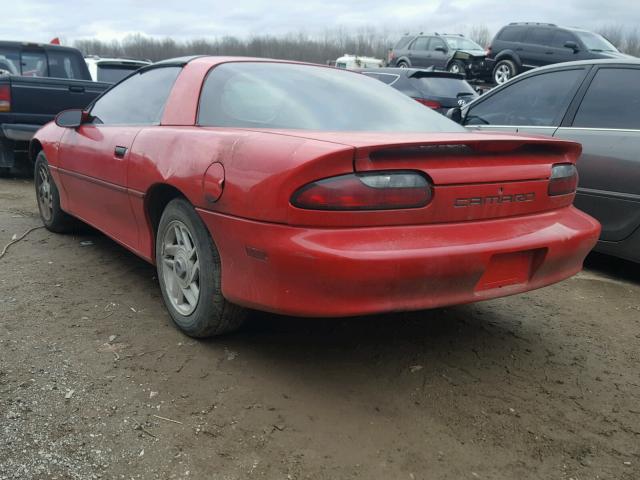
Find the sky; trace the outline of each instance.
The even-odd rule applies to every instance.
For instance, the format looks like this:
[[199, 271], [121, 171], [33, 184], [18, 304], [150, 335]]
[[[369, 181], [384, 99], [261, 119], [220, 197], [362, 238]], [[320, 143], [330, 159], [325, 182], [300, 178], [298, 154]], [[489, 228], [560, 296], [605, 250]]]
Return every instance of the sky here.
[[47, 42], [54, 37], [59, 37], [69, 44], [78, 39], [96, 38], [102, 40], [121, 39], [129, 34], [138, 33], [156, 37], [171, 37], [182, 40], [230, 35], [244, 37], [262, 34], [279, 35], [294, 32], [304, 32], [312, 35], [340, 28], [349, 31], [370, 27], [392, 33], [410, 31], [464, 32], [473, 25], [486, 25], [493, 34], [504, 24], [514, 21], [532, 21], [547, 22], [593, 29], [604, 26], [619, 25], [634, 29], [640, 22], [640, 1], [634, 0], [437, 0], [229, 0], [99, 0], [0, 0], [3, 4], [2, 39], [41, 42]]

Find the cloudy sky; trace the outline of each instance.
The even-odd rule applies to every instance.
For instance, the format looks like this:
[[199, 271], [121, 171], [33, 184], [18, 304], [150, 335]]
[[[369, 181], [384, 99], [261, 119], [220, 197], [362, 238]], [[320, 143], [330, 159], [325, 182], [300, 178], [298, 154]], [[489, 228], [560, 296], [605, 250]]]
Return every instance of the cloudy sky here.
[[247, 36], [258, 34], [280, 34], [303, 31], [312, 34], [341, 27], [350, 30], [365, 27], [373, 27], [393, 32], [408, 30], [441, 31], [464, 31], [473, 25], [484, 24], [494, 33], [500, 26], [512, 21], [539, 21], [591, 28], [608, 25], [623, 25], [631, 29], [640, 23], [640, 1], [635, 0], [430, 0], [187, 0], [17, 0], [11, 2], [4, 0], [2, 38], [46, 42], [57, 35], [67, 43], [83, 38], [118, 39], [132, 33], [141, 33], [158, 37], [170, 36], [180, 39], [211, 37], [226, 35]]

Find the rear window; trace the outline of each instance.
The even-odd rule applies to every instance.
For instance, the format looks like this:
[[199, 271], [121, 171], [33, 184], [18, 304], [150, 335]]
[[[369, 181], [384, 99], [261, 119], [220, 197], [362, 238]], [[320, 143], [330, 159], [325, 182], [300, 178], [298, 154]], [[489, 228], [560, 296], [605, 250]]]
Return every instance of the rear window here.
[[0, 48], [0, 71], [8, 72], [13, 75], [20, 75], [20, 55], [18, 49], [8, 49]]
[[423, 94], [427, 94], [440, 97], [456, 98], [460, 95], [477, 95], [471, 86], [465, 81], [461, 79], [442, 77], [412, 77], [410, 80], [418, 90], [419, 89]]
[[49, 62], [49, 76], [56, 78], [79, 79], [87, 79], [87, 68], [83, 58], [79, 55], [75, 55], [68, 52], [60, 51], [55, 51], [49, 50], [47, 54]]
[[522, 27], [514, 26], [510, 26], [502, 29], [498, 35], [498, 39], [503, 41], [522, 42], [525, 33], [527, 29]]
[[398, 49], [405, 48], [413, 38], [412, 36], [404, 36], [398, 41], [394, 47], [394, 49]]
[[369, 72], [363, 72], [364, 75], [374, 78], [388, 85], [395, 83], [398, 79], [400, 75], [387, 73]]
[[465, 132], [463, 128], [439, 114], [421, 105], [412, 99], [374, 79], [356, 73], [322, 67], [281, 63], [261, 63], [240, 62], [223, 64], [214, 68], [206, 78], [201, 95], [198, 123], [205, 126], [278, 129], [293, 129], [327, 131], [451, 132]]
[[137, 70], [141, 66], [134, 66], [126, 65], [128, 66], [118, 65], [102, 65], [98, 64], [97, 69], [97, 81], [109, 83], [116, 83], [126, 77], [133, 72]]

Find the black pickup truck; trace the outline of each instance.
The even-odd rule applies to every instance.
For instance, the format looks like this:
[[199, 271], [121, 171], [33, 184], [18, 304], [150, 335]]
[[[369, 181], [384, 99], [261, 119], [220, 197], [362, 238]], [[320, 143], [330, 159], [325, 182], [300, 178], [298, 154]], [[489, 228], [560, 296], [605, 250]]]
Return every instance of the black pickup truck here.
[[56, 114], [65, 109], [86, 107], [100, 94], [111, 85], [106, 83], [93, 82], [81, 52], [73, 48], [47, 44], [0, 41], [0, 175], [9, 172], [12, 168], [21, 169], [29, 169], [27, 152], [30, 139], [40, 127], [54, 118]]

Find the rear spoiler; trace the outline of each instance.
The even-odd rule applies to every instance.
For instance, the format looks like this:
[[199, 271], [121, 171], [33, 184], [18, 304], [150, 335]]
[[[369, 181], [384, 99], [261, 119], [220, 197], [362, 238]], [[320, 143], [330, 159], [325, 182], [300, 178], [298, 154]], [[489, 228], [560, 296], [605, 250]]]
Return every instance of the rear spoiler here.
[[439, 71], [434, 69], [433, 67], [428, 67], [430, 68], [412, 71], [408, 76], [410, 78], [426, 78], [430, 77], [453, 78], [463, 80], [466, 78], [463, 75], [449, 72], [447, 71]]

